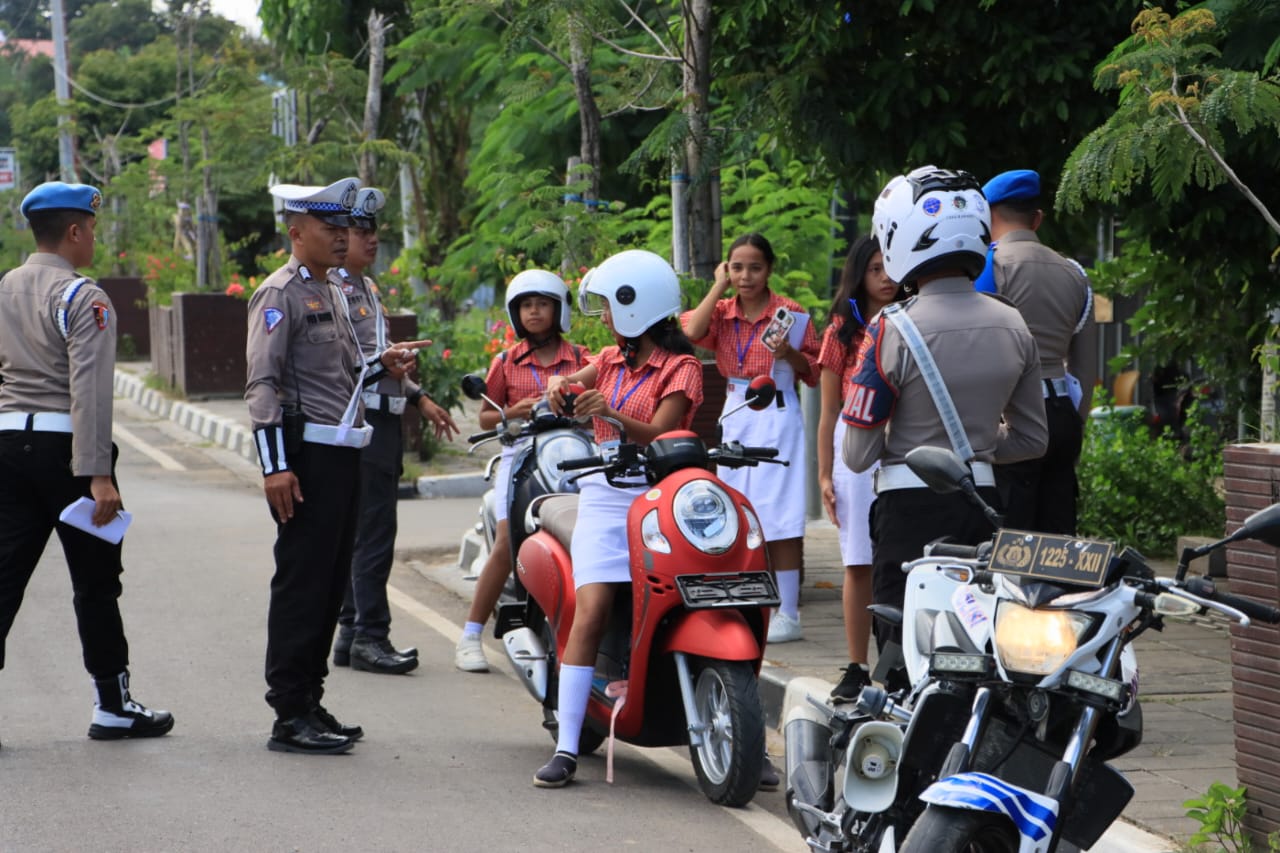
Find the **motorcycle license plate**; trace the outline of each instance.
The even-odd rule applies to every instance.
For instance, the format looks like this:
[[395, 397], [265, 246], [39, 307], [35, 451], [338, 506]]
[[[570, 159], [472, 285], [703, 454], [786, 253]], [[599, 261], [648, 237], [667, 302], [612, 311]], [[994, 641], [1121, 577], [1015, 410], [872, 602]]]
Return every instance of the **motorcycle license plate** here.
[[751, 606], [770, 607], [777, 606], [780, 601], [772, 576], [767, 572], [748, 572], [744, 573], [689, 575], [677, 576], [675, 580], [685, 606], [692, 609]]
[[1008, 574], [1020, 575], [1047, 581], [1093, 587], [1103, 586], [1114, 546], [1107, 542], [1060, 535], [1003, 529], [998, 532], [989, 565], [990, 570]]

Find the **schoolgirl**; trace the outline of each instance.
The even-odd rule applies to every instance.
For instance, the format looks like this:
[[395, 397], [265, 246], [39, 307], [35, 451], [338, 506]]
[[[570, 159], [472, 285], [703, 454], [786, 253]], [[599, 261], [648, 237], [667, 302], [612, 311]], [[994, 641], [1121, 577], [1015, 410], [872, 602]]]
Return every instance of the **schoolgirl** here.
[[871, 341], [864, 330], [884, 306], [905, 297], [903, 290], [886, 275], [877, 237], [864, 235], [854, 243], [845, 260], [839, 288], [830, 312], [830, 324], [824, 333], [819, 358], [821, 369], [821, 410], [817, 435], [818, 475], [823, 503], [829, 518], [838, 527], [842, 561], [845, 568], [842, 599], [845, 632], [850, 662], [831, 695], [835, 702], [856, 700], [862, 688], [870, 683], [867, 666], [871, 619], [867, 608], [872, 602], [872, 555], [869, 522], [870, 507], [875, 498], [873, 482], [874, 468], [862, 473], [855, 473], [844, 464], [842, 451], [845, 427], [840, 415], [850, 378], [856, 375]]
[[[503, 408], [501, 412], [487, 401], [483, 403], [478, 420], [483, 429], [494, 429], [504, 416], [509, 420], [527, 419], [535, 402], [543, 398], [550, 378], [576, 371], [585, 365], [590, 353], [583, 347], [571, 344], [561, 337], [570, 329], [570, 294], [565, 284], [555, 273], [533, 269], [518, 273], [508, 285], [506, 295], [507, 314], [519, 342], [494, 357], [486, 378], [487, 396]], [[492, 550], [478, 579], [470, 611], [455, 652], [455, 667], [466, 672], [488, 672], [489, 666], [482, 647], [482, 631], [512, 570], [509, 527], [507, 516], [510, 469], [519, 447], [504, 447], [494, 484], [497, 525]]]
[[[588, 389], [575, 400], [574, 415], [592, 416], [598, 444], [618, 439], [616, 430], [598, 417], [610, 417], [624, 424], [628, 440], [644, 445], [667, 431], [688, 428], [702, 399], [701, 367], [675, 317], [680, 308], [680, 287], [675, 273], [663, 258], [648, 251], [628, 250], [610, 257], [588, 275], [580, 290], [579, 305], [583, 313], [600, 315], [618, 343], [604, 349], [582, 371], [548, 380], [548, 399], [558, 412], [568, 383], [579, 382]], [[619, 584], [631, 581], [625, 519], [632, 502], [648, 488], [642, 480], [631, 488], [611, 486], [601, 473], [581, 479], [577, 519], [571, 544], [577, 607], [559, 672], [557, 750], [533, 777], [536, 787], [564, 787], [576, 774], [579, 739], [589, 697], [598, 646]]]
[[[699, 306], [681, 317], [684, 330], [695, 344], [715, 351], [718, 370], [729, 380], [725, 410], [740, 405], [749, 380], [761, 375], [772, 375], [778, 391], [775, 403], [760, 413], [726, 419], [723, 439], [740, 441], [745, 445], [776, 447], [789, 467], [769, 465], [717, 472], [722, 480], [749, 498], [764, 526], [769, 561], [777, 579], [781, 602], [770, 623], [767, 640], [772, 644], [802, 639], [798, 608], [805, 525], [806, 477], [803, 421], [796, 389], [797, 378], [811, 386], [817, 384], [819, 340], [801, 305], [770, 290], [768, 283], [776, 259], [771, 244], [762, 235], [751, 233], [738, 238], [729, 249], [728, 260], [716, 269], [714, 285]], [[792, 313], [795, 322], [789, 333], [770, 336], [771, 351], [762, 338], [781, 307]], [[736, 297], [723, 298], [731, 286], [736, 290]]]

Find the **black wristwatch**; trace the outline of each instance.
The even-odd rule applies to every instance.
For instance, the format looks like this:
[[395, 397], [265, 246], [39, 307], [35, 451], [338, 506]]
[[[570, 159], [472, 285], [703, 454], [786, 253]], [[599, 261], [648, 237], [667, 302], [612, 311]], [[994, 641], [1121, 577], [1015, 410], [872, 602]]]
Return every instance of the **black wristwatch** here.
[[416, 408], [425, 395], [424, 394], [421, 389], [415, 389], [406, 395], [406, 398], [410, 405], [414, 406]]

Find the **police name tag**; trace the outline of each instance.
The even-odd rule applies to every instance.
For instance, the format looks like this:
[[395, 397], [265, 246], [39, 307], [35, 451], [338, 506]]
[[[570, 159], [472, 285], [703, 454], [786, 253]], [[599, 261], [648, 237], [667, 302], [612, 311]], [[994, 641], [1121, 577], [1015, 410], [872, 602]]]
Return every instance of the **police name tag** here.
[[991, 571], [1025, 576], [1040, 580], [1094, 587], [1100, 587], [1104, 582], [1113, 552], [1113, 545], [1108, 542], [1058, 535], [1015, 530], [999, 530], [989, 565]]

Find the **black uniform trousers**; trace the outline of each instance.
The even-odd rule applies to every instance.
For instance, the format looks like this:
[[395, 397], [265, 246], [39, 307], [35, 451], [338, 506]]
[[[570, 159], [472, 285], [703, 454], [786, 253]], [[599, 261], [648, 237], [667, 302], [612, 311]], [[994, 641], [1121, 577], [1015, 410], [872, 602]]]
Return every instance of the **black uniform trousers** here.
[[[112, 678], [128, 668], [128, 649], [119, 608], [122, 545], [110, 543], [58, 521], [59, 514], [68, 505], [82, 497], [91, 497], [89, 476], [75, 477], [71, 471], [72, 435], [65, 433], [26, 431], [4, 431], [0, 433], [0, 669], [5, 665], [5, 641], [23, 600], [25, 590], [52, 532], [57, 532], [70, 573], [76, 619], [86, 670], [96, 679]], [[113, 473], [118, 450], [112, 445]]]
[[[925, 545], [944, 536], [959, 544], [977, 544], [991, 538], [995, 531], [982, 512], [959, 494], [939, 495], [927, 489], [899, 489], [880, 493], [872, 504], [870, 526], [873, 548], [872, 603], [888, 605], [899, 609], [903, 608], [907, 574], [902, 571], [903, 563], [922, 557]], [[883, 652], [889, 642], [901, 644], [901, 628], [888, 625], [876, 618], [873, 628], [878, 650]], [[997, 495], [995, 488], [981, 487], [978, 493], [989, 503], [996, 505]]]
[[400, 475], [403, 461], [401, 415], [366, 410], [366, 423], [373, 427], [372, 441], [361, 451], [360, 508], [351, 569], [351, 582], [347, 589], [339, 616], [339, 632], [345, 637], [388, 638], [391, 619], [386, 587], [394, 560], [394, 546], [397, 533], [397, 506]]
[[1083, 423], [1076, 408], [1067, 396], [1055, 396], [1044, 399], [1049, 436], [1046, 452], [1041, 458], [1015, 463], [995, 466], [997, 486], [1003, 505], [1008, 508], [1004, 522], [1007, 528], [1071, 535], [1076, 534], [1078, 487], [1076, 468], [1083, 442]]
[[278, 524], [274, 552], [276, 567], [271, 583], [265, 675], [268, 686], [266, 701], [283, 721], [306, 713], [322, 698], [324, 679], [328, 673], [327, 658], [342, 600], [349, 583], [352, 552], [359, 505], [360, 450], [305, 442], [290, 457], [290, 466], [298, 481], [304, 501], [295, 503], [294, 517], [285, 524]]

